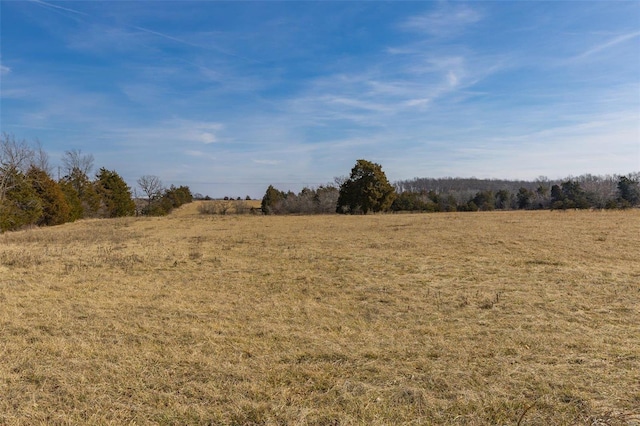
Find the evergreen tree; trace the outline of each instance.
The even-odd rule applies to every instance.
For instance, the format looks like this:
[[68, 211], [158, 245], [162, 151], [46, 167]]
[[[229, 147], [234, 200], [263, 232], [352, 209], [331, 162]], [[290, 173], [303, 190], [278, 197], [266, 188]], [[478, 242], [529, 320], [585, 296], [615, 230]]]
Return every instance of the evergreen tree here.
[[153, 204], [148, 212], [149, 215], [156, 216], [161, 216], [166, 215], [176, 208], [193, 201], [193, 196], [188, 186], [184, 186], [176, 187], [172, 185], [167, 189], [165, 189], [164, 193], [157, 202]]
[[579, 182], [577, 181], [568, 180], [560, 185], [553, 185], [551, 189], [551, 195], [552, 209], [582, 209], [589, 208], [589, 204], [585, 192], [581, 187]]
[[495, 206], [497, 209], [506, 210], [510, 208], [511, 206], [511, 195], [508, 190], [504, 189], [501, 190], [500, 190], [496, 193], [495, 202]]
[[640, 189], [639, 182], [626, 176], [620, 176], [617, 186], [620, 201], [623, 207], [635, 206], [640, 203]]
[[[68, 175], [61, 179], [60, 184], [67, 200], [73, 211], [71, 220], [82, 218], [98, 216], [101, 203], [101, 200], [93, 184], [87, 175], [78, 167], [72, 169]], [[80, 209], [75, 205], [76, 197], [80, 202]]]
[[560, 186], [555, 183], [551, 188], [551, 205], [552, 209], [564, 209], [566, 196], [563, 192]]
[[0, 202], [0, 232], [19, 229], [24, 226], [36, 224], [43, 212], [40, 199], [27, 178], [23, 173], [16, 169], [2, 171], [2, 176], [6, 185], [6, 189]]
[[395, 189], [389, 182], [380, 165], [362, 159], [357, 161], [356, 165], [352, 168], [350, 177], [341, 185], [337, 204], [336, 211], [340, 213], [354, 213], [361, 212], [366, 215], [369, 211], [376, 212], [384, 211], [390, 208], [396, 196]]
[[284, 200], [286, 196], [283, 192], [278, 190], [271, 185], [269, 185], [262, 200], [261, 205], [262, 212], [265, 214], [273, 214], [277, 204]]
[[132, 198], [130, 188], [120, 176], [117, 172], [101, 168], [97, 174], [95, 183], [96, 191], [100, 198], [105, 217], [115, 217], [130, 216], [135, 213], [135, 204]]
[[412, 211], [421, 210], [425, 209], [425, 203], [418, 198], [420, 194], [407, 191], [405, 191], [397, 195], [391, 206], [391, 211]]
[[68, 221], [72, 222], [84, 217], [84, 211], [83, 204], [79, 197], [77, 192], [73, 186], [69, 181], [63, 179], [58, 182], [58, 184], [64, 196], [66, 202], [69, 207], [69, 214]]
[[562, 191], [565, 196], [565, 203], [567, 208], [571, 208], [584, 209], [589, 207], [585, 192], [582, 188], [579, 182], [570, 180], [562, 183]]
[[517, 203], [519, 209], [525, 209], [529, 208], [533, 194], [531, 191], [524, 187], [521, 187], [516, 195]]
[[[471, 200], [474, 205], [478, 207], [475, 210], [479, 209], [483, 211], [489, 211], [494, 210], [495, 206], [495, 197], [492, 191], [481, 191], [476, 193], [475, 197]], [[475, 209], [471, 208], [472, 211]], [[473, 207], [473, 205], [470, 206]]]
[[34, 166], [31, 166], [26, 176], [30, 182], [33, 189], [40, 199], [42, 207], [42, 214], [37, 223], [39, 225], [44, 225], [48, 226], [61, 224], [70, 220], [71, 209], [60, 186], [51, 178], [47, 172]]

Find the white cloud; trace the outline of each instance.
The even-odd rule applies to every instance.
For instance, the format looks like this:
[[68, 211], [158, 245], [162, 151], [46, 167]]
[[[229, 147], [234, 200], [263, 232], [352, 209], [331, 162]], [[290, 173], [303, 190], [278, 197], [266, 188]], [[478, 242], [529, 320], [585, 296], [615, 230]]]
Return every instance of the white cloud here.
[[430, 100], [429, 98], [418, 98], [414, 99], [411, 99], [404, 102], [405, 105], [409, 107], [416, 107], [425, 106], [429, 104]]
[[12, 71], [11, 68], [8, 67], [3, 65], [0, 65], [0, 75], [7, 75]]
[[257, 160], [255, 159], [251, 161], [255, 162], [253, 163], [264, 165], [270, 165], [274, 166], [277, 165], [282, 164], [282, 161], [274, 160]]
[[447, 79], [450, 87], [452, 87], [452, 88], [457, 86], [459, 81], [457, 76], [456, 75], [453, 71], [449, 71], [449, 72], [447, 75]]
[[400, 28], [408, 31], [424, 33], [434, 36], [449, 36], [454, 35], [462, 31], [469, 25], [480, 21], [483, 17], [480, 12], [465, 5], [451, 5], [445, 4], [439, 8], [441, 9], [425, 14], [411, 17], [400, 24]]
[[216, 142], [217, 140], [216, 136], [212, 133], [208, 132], [202, 132], [200, 136], [201, 141], [205, 144], [210, 144]]
[[184, 130], [184, 135], [187, 140], [198, 142], [205, 144], [211, 144], [219, 141], [216, 133], [222, 130], [224, 126], [220, 123], [214, 122], [198, 122], [186, 120], [180, 120], [176, 122], [177, 127]]
[[[434, 111], [450, 102], [456, 102], [474, 95], [468, 90], [488, 76], [503, 69], [501, 58], [480, 55], [463, 48], [453, 52], [433, 49], [427, 53], [416, 44], [407, 48], [398, 47], [405, 52], [400, 57], [385, 50], [383, 59], [352, 72], [346, 71], [333, 75], [328, 75], [309, 81], [307, 87], [287, 102], [287, 111], [297, 117], [295, 122], [302, 125], [346, 128], [350, 125], [366, 127], [369, 131], [373, 128], [395, 127], [401, 122], [416, 123], [425, 119], [422, 115], [427, 110]], [[321, 131], [326, 134], [331, 132]]]
[[196, 150], [187, 150], [183, 152], [185, 153], [184, 154], [191, 157], [203, 158], [212, 160], [216, 159], [216, 157], [212, 155], [202, 151]]
[[113, 129], [103, 129], [102, 133], [108, 133], [111, 139], [121, 141], [123, 145], [133, 149], [154, 149], [159, 152], [170, 152], [176, 147], [182, 147], [186, 149], [182, 152], [193, 157], [203, 156], [207, 150], [201, 148], [203, 144], [207, 145], [221, 140], [216, 133], [221, 131], [224, 127], [222, 123], [190, 120], [174, 118], [174, 119], [162, 121], [142, 126], [124, 127]]
[[374, 102], [343, 96], [330, 96], [322, 98], [322, 101], [332, 104], [342, 105], [351, 108], [362, 110], [374, 111], [379, 112], [384, 112], [389, 110], [388, 106], [380, 103]]

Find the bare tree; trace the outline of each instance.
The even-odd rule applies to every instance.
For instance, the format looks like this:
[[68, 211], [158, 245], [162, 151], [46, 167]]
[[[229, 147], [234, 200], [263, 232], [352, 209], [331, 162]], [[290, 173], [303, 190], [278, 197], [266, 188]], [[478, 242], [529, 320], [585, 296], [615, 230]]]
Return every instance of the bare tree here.
[[82, 154], [82, 151], [79, 149], [74, 149], [70, 151], [66, 151], [62, 159], [62, 163], [67, 174], [67, 175], [71, 175], [74, 171], [78, 171], [86, 176], [88, 176], [94, 165], [94, 159], [93, 155], [89, 154]]
[[147, 175], [140, 177], [137, 181], [138, 185], [147, 196], [148, 204], [148, 209], [150, 210], [152, 202], [158, 198], [161, 197], [164, 190], [164, 187], [159, 177], [152, 175]]
[[19, 172], [24, 173], [32, 163], [34, 155], [34, 151], [25, 140], [17, 141], [12, 134], [3, 133], [0, 139], [0, 201], [3, 201], [8, 191], [12, 188], [16, 181], [15, 177]]
[[20, 141], [16, 141], [15, 137], [11, 134], [3, 133], [0, 139], [0, 167], [4, 170], [12, 169], [16, 170], [25, 171], [30, 166], [34, 156], [34, 151], [24, 139]]
[[44, 171], [47, 175], [51, 176], [52, 172], [52, 168], [49, 160], [49, 156], [43, 147], [39, 139], [36, 138], [33, 153], [32, 165], [38, 169]]

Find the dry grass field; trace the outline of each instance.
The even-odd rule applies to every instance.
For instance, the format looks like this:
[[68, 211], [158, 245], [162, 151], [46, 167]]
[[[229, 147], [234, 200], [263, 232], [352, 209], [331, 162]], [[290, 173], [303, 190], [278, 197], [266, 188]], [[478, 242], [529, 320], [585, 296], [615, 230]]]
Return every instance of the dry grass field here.
[[199, 215], [196, 202], [168, 217], [95, 220], [0, 235], [0, 425], [98, 424], [245, 425], [640, 425], [640, 211], [590, 212], [527, 212], [301, 217]]

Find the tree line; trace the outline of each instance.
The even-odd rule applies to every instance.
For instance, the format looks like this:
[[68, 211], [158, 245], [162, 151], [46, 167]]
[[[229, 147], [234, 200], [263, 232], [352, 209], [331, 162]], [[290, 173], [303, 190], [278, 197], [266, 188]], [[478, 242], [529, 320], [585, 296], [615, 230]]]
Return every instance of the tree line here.
[[[640, 206], [640, 172], [627, 175], [599, 176], [588, 175], [556, 181], [541, 177], [534, 181], [491, 180], [452, 178], [418, 178], [390, 183], [379, 164], [361, 159], [356, 162], [349, 177], [336, 177], [333, 184], [322, 185], [317, 188], [305, 188], [298, 193], [280, 191], [270, 184], [262, 200], [261, 209], [264, 214], [326, 214], [330, 213], [361, 214], [391, 211], [433, 212], [476, 211], [529, 209], [614, 209]], [[131, 189], [117, 172], [101, 167], [93, 178], [89, 178], [95, 162], [93, 156], [77, 150], [66, 151], [62, 159], [62, 176], [54, 180], [49, 158], [39, 142], [30, 144], [4, 132], [0, 139], [0, 232], [36, 225], [43, 226], [56, 225], [84, 218], [105, 218], [136, 215], [165, 215], [173, 209], [194, 200], [188, 186], [166, 188], [157, 176], [145, 175], [136, 181], [146, 198], [142, 200], [133, 197]]]
[[286, 192], [278, 190], [271, 185], [267, 189], [262, 201], [261, 207], [264, 214], [318, 214], [337, 213], [365, 214], [372, 212], [379, 212], [388, 210], [396, 197], [395, 189], [388, 181], [380, 165], [366, 160], [358, 160], [352, 170], [350, 178], [338, 177], [334, 179], [335, 185], [331, 184], [323, 185], [317, 188], [303, 188], [300, 193]]
[[586, 175], [554, 181], [542, 177], [532, 182], [520, 181], [465, 179], [417, 179], [395, 183], [396, 188], [412, 188], [400, 191], [390, 210], [397, 211], [425, 211], [429, 212], [448, 211], [532, 210], [601, 209], [622, 209], [640, 206], [640, 173], [632, 173], [625, 176], [614, 175], [602, 176]]
[[437, 212], [546, 209], [556, 210], [577, 209], [622, 209], [640, 206], [640, 172], [623, 175], [594, 176], [589, 174], [577, 177], [554, 181], [541, 177], [534, 181], [486, 180], [471, 178], [418, 178], [390, 183], [380, 165], [366, 160], [358, 160], [348, 178], [335, 178], [335, 185], [322, 186], [316, 189], [304, 188], [300, 193], [284, 192], [269, 186], [262, 200], [262, 211], [266, 214], [305, 213], [331, 213], [364, 214], [384, 211]]
[[144, 176], [137, 181], [148, 197], [146, 206], [139, 209], [132, 195], [131, 189], [117, 172], [101, 167], [91, 180], [89, 176], [94, 166], [94, 157], [90, 154], [84, 154], [79, 150], [66, 151], [62, 159], [62, 176], [55, 180], [52, 175], [52, 167], [48, 156], [39, 143], [31, 144], [23, 140], [16, 140], [13, 135], [3, 133], [0, 139], [0, 232], [19, 229], [30, 226], [45, 226], [56, 225], [84, 218], [105, 218], [127, 216], [137, 214], [162, 215], [183, 204], [192, 201], [192, 196], [188, 187], [174, 187], [164, 188], [158, 177]]

